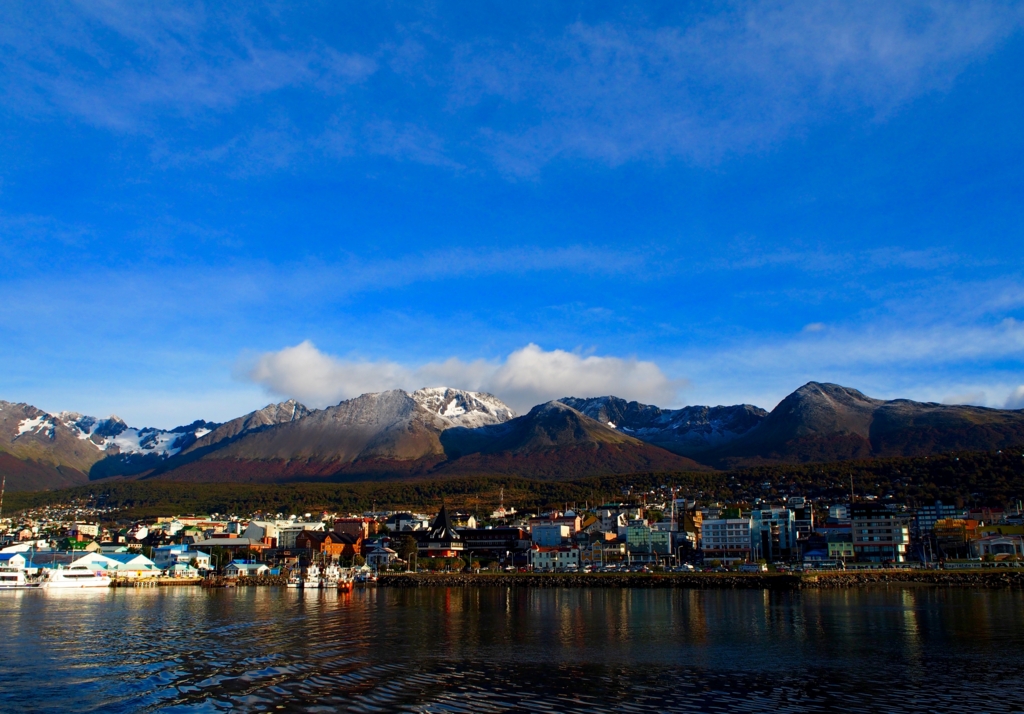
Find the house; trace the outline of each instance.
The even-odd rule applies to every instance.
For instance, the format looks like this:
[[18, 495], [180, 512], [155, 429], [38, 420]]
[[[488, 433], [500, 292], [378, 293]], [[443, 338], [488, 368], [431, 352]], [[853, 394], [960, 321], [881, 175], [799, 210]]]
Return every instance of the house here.
[[153, 561], [159, 568], [167, 570], [178, 564], [193, 564], [195, 569], [202, 571], [210, 570], [211, 564], [211, 556], [204, 552], [192, 549], [186, 544], [172, 544], [158, 547], [153, 550]]
[[246, 577], [261, 577], [270, 574], [270, 568], [264, 563], [248, 563], [236, 560], [228, 564], [224, 569], [224, 575], [229, 578]]
[[378, 542], [373, 544], [366, 552], [365, 557], [366, 565], [374, 569], [384, 569], [390, 566], [398, 557], [397, 552], [383, 545]]
[[137, 578], [154, 577], [162, 574], [162, 570], [155, 565], [152, 560], [138, 553], [124, 553], [107, 555], [93, 554], [101, 558], [106, 558], [109, 562], [106, 569], [114, 571], [116, 577]]
[[178, 562], [166, 568], [164, 572], [168, 577], [187, 578], [192, 578], [199, 577], [201, 574], [199, 570], [188, 563], [184, 563]]
[[27, 562], [26, 556], [19, 552], [9, 552], [7, 553], [0, 553], [0, 568], [8, 568], [20, 570], [25, 569]]
[[451, 514], [451, 521], [454, 527], [458, 528], [475, 529], [478, 527], [478, 522], [474, 515], [464, 512], [455, 512]]
[[359, 517], [353, 518], [339, 518], [334, 521], [333, 531], [338, 534], [347, 534], [361, 541], [367, 538], [370, 534], [370, 526], [373, 520], [369, 518]]
[[996, 560], [1011, 559], [1020, 556], [1024, 556], [1024, 537], [1017, 535], [991, 535], [976, 538], [971, 541], [971, 550], [975, 557], [984, 558], [989, 555]]
[[570, 510], [563, 513], [555, 511], [541, 516], [530, 518], [528, 522], [529, 527], [532, 533], [534, 527], [547, 524], [558, 525], [565, 525], [569, 527], [569, 536], [571, 537], [581, 529], [582, 522], [580, 517]]

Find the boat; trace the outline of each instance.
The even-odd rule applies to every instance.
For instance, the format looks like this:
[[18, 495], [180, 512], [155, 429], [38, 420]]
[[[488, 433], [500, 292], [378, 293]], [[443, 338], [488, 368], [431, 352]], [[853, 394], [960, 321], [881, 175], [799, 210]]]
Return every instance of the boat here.
[[307, 568], [306, 575], [303, 585], [303, 589], [319, 589], [321, 586], [321, 572], [319, 566], [314, 563]]
[[336, 589], [342, 577], [341, 569], [336, 564], [331, 564], [324, 571], [323, 585], [325, 589]]
[[287, 582], [287, 588], [303, 588], [303, 580], [301, 577], [300, 573], [297, 569], [293, 569], [291, 573]]
[[40, 580], [29, 580], [24, 570], [13, 568], [4, 568], [0, 570], [0, 590], [11, 590], [36, 589], [40, 587]]
[[72, 567], [70, 568], [58, 568], [47, 571], [41, 583], [41, 587], [45, 589], [74, 589], [111, 587], [111, 577], [101, 571], [94, 571], [84, 567]]
[[341, 573], [337, 582], [337, 589], [339, 593], [348, 593], [352, 592], [354, 582], [351, 569], [339, 572]]

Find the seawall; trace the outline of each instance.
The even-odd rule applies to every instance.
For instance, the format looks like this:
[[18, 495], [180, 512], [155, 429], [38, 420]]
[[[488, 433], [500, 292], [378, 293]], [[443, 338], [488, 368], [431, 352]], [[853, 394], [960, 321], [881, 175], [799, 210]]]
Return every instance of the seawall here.
[[380, 587], [406, 588], [413, 587], [520, 587], [543, 588], [647, 588], [796, 590], [803, 589], [837, 589], [885, 585], [993, 588], [1024, 588], [1024, 573], [1013, 571], [943, 571], [895, 570], [883, 571], [807, 574], [778, 574], [772, 573], [750, 574], [714, 573], [652, 574], [541, 574], [525, 573], [503, 574], [383, 574], [377, 582]]

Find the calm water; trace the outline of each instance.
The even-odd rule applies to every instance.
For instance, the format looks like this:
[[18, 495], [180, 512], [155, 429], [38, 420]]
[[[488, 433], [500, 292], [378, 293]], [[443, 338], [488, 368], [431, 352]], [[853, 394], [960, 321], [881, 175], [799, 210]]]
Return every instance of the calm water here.
[[826, 711], [1024, 711], [1024, 593], [961, 590], [889, 589], [805, 593], [581, 590], [359, 590], [351, 596], [249, 588], [214, 591], [164, 588], [133, 591], [0, 593], [0, 711], [274, 711], [441, 712]]

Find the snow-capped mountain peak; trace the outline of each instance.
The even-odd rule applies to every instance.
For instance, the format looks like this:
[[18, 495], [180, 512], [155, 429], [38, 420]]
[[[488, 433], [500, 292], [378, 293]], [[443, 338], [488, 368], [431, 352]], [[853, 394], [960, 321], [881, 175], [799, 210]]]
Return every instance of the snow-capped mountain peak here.
[[452, 427], [463, 427], [472, 428], [505, 422], [515, 417], [515, 412], [495, 396], [482, 392], [474, 392], [444, 387], [421, 388], [410, 395], [413, 400], [423, 408], [442, 419]]

